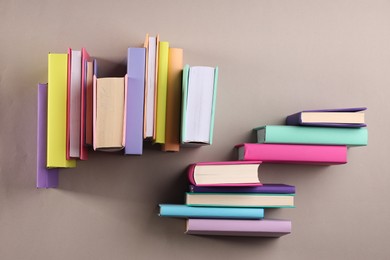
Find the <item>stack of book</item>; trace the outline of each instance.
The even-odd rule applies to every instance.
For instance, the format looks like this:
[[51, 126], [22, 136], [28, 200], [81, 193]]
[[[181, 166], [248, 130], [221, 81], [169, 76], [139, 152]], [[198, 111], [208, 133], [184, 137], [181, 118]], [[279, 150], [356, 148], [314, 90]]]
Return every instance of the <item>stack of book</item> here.
[[277, 163], [323, 164], [324, 165], [343, 164], [347, 163], [347, 147], [362, 146], [367, 145], [368, 139], [368, 133], [364, 118], [364, 111], [367, 108], [345, 108], [343, 109], [309, 110], [299, 112], [291, 115], [286, 118], [286, 125], [267, 125], [258, 127], [254, 129], [257, 135], [257, 143], [246, 143], [237, 145], [238, 155], [238, 160], [260, 160], [264, 162]]
[[186, 195], [186, 205], [160, 204], [160, 216], [166, 217], [187, 218], [185, 234], [198, 235], [254, 236], [269, 237], [279, 237], [291, 233], [291, 221], [264, 218], [264, 211], [268, 208], [294, 208], [295, 187], [283, 184], [262, 184], [259, 179], [258, 167], [262, 165], [260, 161], [229, 161], [225, 162], [210, 162], [198, 163], [190, 165], [188, 171], [188, 176], [190, 183], [189, 191]]
[[98, 61], [92, 58], [85, 48], [78, 50], [69, 49], [67, 53], [48, 53], [48, 83], [38, 85], [38, 129], [37, 188], [58, 187], [58, 170], [52, 170], [58, 168], [76, 168], [76, 160], [88, 160], [88, 150], [99, 151], [122, 151], [127, 155], [142, 155], [144, 141], [160, 144], [163, 151], [179, 151], [181, 146], [212, 145], [218, 72], [218, 67], [196, 66], [183, 65], [183, 50], [179, 48], [171, 48], [168, 41], [160, 41], [159, 36], [146, 36], [143, 47], [132, 47], [127, 49], [127, 73], [121, 77], [98, 77]]
[[368, 145], [368, 133], [364, 118], [364, 108], [347, 108], [343, 109], [307, 110], [288, 116], [286, 120], [286, 125], [268, 125], [255, 128], [257, 135], [257, 143], [245, 143], [234, 146], [238, 149], [238, 161], [198, 163], [190, 165], [188, 172], [190, 184], [190, 191], [186, 195], [186, 205], [160, 204], [160, 216], [171, 217], [187, 218], [186, 234], [203, 235], [259, 236], [266, 237], [278, 237], [291, 233], [291, 221], [285, 220], [274, 220], [264, 218], [264, 209], [271, 208], [289, 208], [294, 207], [295, 186], [280, 184], [262, 184], [258, 177], [258, 168], [261, 163], [281, 163], [304, 164], [334, 165], [347, 163], [347, 151], [348, 147]]

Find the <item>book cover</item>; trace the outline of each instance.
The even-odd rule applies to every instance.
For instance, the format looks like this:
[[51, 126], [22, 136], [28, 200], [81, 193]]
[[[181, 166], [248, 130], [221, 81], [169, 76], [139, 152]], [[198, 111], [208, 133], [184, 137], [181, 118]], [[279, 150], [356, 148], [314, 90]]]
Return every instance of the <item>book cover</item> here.
[[38, 104], [37, 119], [37, 165], [36, 188], [53, 188], [58, 187], [58, 179], [59, 169], [55, 168], [48, 169], [46, 166], [47, 150], [47, 101], [48, 95], [47, 88], [47, 84], [38, 84], [38, 99], [37, 106]]
[[177, 48], [169, 48], [168, 69], [167, 91], [166, 112], [166, 130], [165, 143], [162, 147], [162, 151], [171, 151], [176, 152], [180, 150], [180, 115], [182, 79], [183, 61], [183, 49]]
[[186, 225], [186, 234], [193, 235], [211, 235], [234, 236], [247, 236], [270, 237], [280, 237], [291, 233], [291, 221], [287, 220], [273, 220], [269, 219], [255, 220], [242, 220], [220, 219], [188, 219]]
[[344, 108], [332, 109], [310, 110], [304, 110], [286, 117], [286, 124], [289, 125], [293, 125], [314, 126], [335, 127], [364, 127], [367, 125], [364, 123], [354, 123], [332, 122], [304, 122], [302, 119], [302, 114], [307, 113], [327, 112], [336, 113], [358, 113], [366, 110], [368, 108], [364, 107], [360, 107], [356, 108]]
[[260, 186], [253, 186], [245, 187], [229, 186], [227, 187], [223, 186], [213, 187], [203, 186], [189, 185], [189, 191], [197, 193], [264, 193], [291, 194], [295, 194], [296, 191], [295, 186], [283, 184], [266, 184], [264, 183]]
[[[188, 178], [190, 182], [194, 185], [201, 186], [258, 186], [262, 185], [259, 179], [258, 174], [258, 169], [262, 161], [221, 161], [219, 162], [202, 162], [196, 163], [189, 165], [188, 170]], [[197, 176], [201, 176], [206, 174], [211, 175], [212, 179], [208, 178], [204, 181], [200, 182], [200, 180], [197, 181]], [[220, 176], [218, 179], [222, 181], [216, 181], [214, 180], [216, 176]], [[227, 176], [227, 178], [223, 177]]]
[[156, 123], [156, 137], [155, 142], [157, 143], [164, 144], [165, 142], [166, 113], [167, 84], [168, 74], [168, 69], [169, 47], [169, 43], [167, 42], [160, 41], [159, 44], [158, 70], [157, 81], [157, 107], [156, 114], [157, 112]]
[[164, 204], [160, 204], [159, 207], [160, 209], [159, 216], [165, 217], [188, 218], [212, 218], [235, 219], [262, 219], [264, 216], [264, 209], [260, 208], [243, 208], [221, 207], [191, 207], [186, 205]]
[[85, 48], [82, 48], [81, 52], [82, 52], [81, 57], [82, 61], [81, 74], [81, 94], [80, 115], [80, 149], [80, 159], [83, 160], [87, 160], [88, 158], [88, 153], [86, 145], [86, 112], [87, 80], [87, 64], [90, 59], [90, 58], [89, 54]]
[[48, 106], [47, 129], [47, 167], [52, 168], [69, 168], [76, 167], [76, 160], [66, 160], [66, 130], [67, 98], [68, 54], [49, 53], [48, 58]]
[[126, 121], [125, 148], [124, 153], [128, 155], [141, 155], [143, 148], [143, 133], [144, 121], [143, 123], [144, 115], [144, 98], [145, 64], [145, 48], [129, 48], [128, 51], [127, 78], [128, 78], [126, 110]]
[[68, 160], [72, 158], [76, 159], [80, 157], [80, 142], [81, 120], [80, 116], [81, 102], [81, 60], [81, 51], [69, 49], [68, 50], [68, 81], [67, 116], [67, 126], [66, 130], [67, 134], [67, 149], [66, 151]]
[[264, 163], [283, 163], [306, 164], [317, 164], [324, 165], [343, 164], [347, 163], [347, 146], [308, 145], [276, 144], [244, 143], [236, 146], [238, 150], [238, 159], [250, 161], [253, 160], [260, 160]]
[[188, 192], [186, 195], [186, 205], [193, 206], [233, 207], [249, 207], [272, 208], [290, 208], [294, 207], [294, 194], [279, 194], [257, 193], [195, 193]]
[[347, 128], [303, 126], [277, 125], [266, 125], [254, 129], [257, 134], [257, 143], [274, 143], [297, 144], [307, 144], [330, 145], [364, 146], [368, 144], [368, 132], [366, 127], [358, 128]]

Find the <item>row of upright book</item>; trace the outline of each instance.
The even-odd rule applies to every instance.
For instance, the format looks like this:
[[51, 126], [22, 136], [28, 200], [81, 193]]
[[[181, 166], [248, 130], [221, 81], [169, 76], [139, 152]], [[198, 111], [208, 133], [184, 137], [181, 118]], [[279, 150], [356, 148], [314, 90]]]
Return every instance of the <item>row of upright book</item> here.
[[304, 164], [334, 165], [347, 163], [347, 147], [367, 145], [368, 135], [364, 117], [364, 108], [349, 108], [345, 109], [313, 110], [304, 111], [288, 116], [286, 120], [287, 125], [272, 126], [268, 125], [255, 128], [257, 135], [257, 142], [236, 145], [237, 155], [237, 161], [215, 162], [205, 162], [192, 164], [188, 167], [189, 191], [186, 195], [186, 201], [185, 205], [160, 204], [160, 216], [167, 217], [183, 218], [187, 219], [185, 233], [195, 235], [257, 236], [264, 237], [279, 237], [291, 233], [292, 224], [290, 220], [270, 219], [265, 216], [265, 211], [270, 208], [294, 208], [295, 186], [283, 184], [264, 184], [260, 181], [258, 169], [262, 163], [281, 163]]
[[67, 53], [48, 53], [48, 84], [39, 84], [38, 91], [38, 152], [37, 187], [55, 187], [58, 183], [58, 177], [54, 177], [57, 184], [47, 184], [48, 172], [59, 172], [54, 168], [76, 168], [76, 160], [88, 160], [88, 150], [101, 151], [122, 151], [127, 155], [142, 155], [144, 140], [161, 146], [162, 151], [178, 152], [181, 146], [195, 146], [212, 144], [218, 73], [218, 67], [196, 66], [183, 65], [183, 49], [170, 47], [169, 42], [159, 40], [159, 36], [146, 36], [143, 47], [130, 47], [127, 51], [127, 73], [122, 77], [99, 77], [98, 60], [92, 58], [85, 48], [78, 50], [69, 49]]

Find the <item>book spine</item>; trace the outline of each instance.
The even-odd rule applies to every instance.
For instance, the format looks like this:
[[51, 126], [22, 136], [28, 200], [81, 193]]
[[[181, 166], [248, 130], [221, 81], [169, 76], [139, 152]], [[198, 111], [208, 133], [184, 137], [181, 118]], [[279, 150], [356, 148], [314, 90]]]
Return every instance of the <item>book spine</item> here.
[[167, 93], [166, 120], [166, 124], [165, 143], [162, 148], [163, 151], [171, 151], [175, 152], [179, 151], [180, 147], [180, 116], [181, 94], [181, 88], [183, 64], [183, 49], [175, 48], [169, 48], [168, 69]]
[[285, 220], [269, 220], [265, 219], [261, 220], [240, 220], [218, 219], [188, 219], [186, 227], [186, 234], [199, 235], [213, 235], [236, 236], [249, 236], [272, 237], [279, 237], [291, 233], [291, 221]]
[[38, 84], [38, 102], [37, 125], [37, 171], [36, 188], [53, 188], [58, 187], [58, 169], [54, 168], [50, 169], [46, 168], [46, 163], [47, 149], [46, 145], [47, 141], [47, 96], [47, 84]]
[[157, 107], [156, 130], [156, 136], [155, 143], [165, 144], [165, 135], [166, 113], [166, 109], [167, 87], [168, 69], [169, 47], [169, 43], [160, 41], [159, 46], [158, 68], [157, 89]]
[[66, 125], [67, 103], [67, 70], [68, 54], [58, 54], [50, 53], [48, 56], [48, 109], [47, 132], [47, 167], [71, 168], [76, 166], [76, 160], [66, 160]]
[[278, 184], [263, 184], [262, 186], [244, 187], [206, 187], [202, 186], [190, 185], [189, 188], [190, 192], [201, 193], [268, 193], [291, 194], [295, 194], [296, 191], [294, 186]]
[[143, 120], [144, 110], [143, 112], [144, 104], [144, 91], [145, 69], [145, 48], [128, 48], [128, 66], [127, 70], [128, 84], [127, 88], [126, 117], [125, 154], [132, 155], [141, 155], [143, 148], [143, 127], [144, 123]]
[[191, 207], [184, 205], [160, 204], [160, 216], [165, 217], [190, 218], [212, 218], [235, 219], [260, 219], [264, 217], [264, 209], [260, 208], [242, 208], [220, 207]]
[[85, 48], [82, 48], [81, 53], [81, 87], [80, 97], [81, 101], [80, 106], [80, 148], [79, 146], [80, 152], [80, 159], [83, 160], [87, 160], [88, 158], [88, 153], [86, 145], [86, 100], [87, 92], [86, 94], [87, 88], [87, 78], [86, 80], [87, 73], [86, 68], [87, 70], [87, 63], [90, 58], [89, 54], [88, 53]]

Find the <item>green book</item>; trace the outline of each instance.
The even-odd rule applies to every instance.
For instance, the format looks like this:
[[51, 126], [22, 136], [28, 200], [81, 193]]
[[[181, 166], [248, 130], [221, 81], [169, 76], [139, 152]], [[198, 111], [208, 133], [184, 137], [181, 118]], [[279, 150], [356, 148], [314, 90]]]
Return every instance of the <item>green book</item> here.
[[331, 145], [363, 146], [367, 145], [368, 141], [368, 132], [366, 127], [357, 128], [323, 127], [293, 126], [283, 125], [266, 125], [254, 129], [257, 133], [257, 143], [273, 143], [296, 144], [308, 144]]
[[160, 41], [159, 44], [158, 65], [157, 88], [157, 102], [156, 107], [157, 105], [156, 112], [157, 116], [156, 117], [156, 136], [155, 143], [165, 144], [166, 107], [167, 91], [168, 69], [169, 42], [164, 42]]

